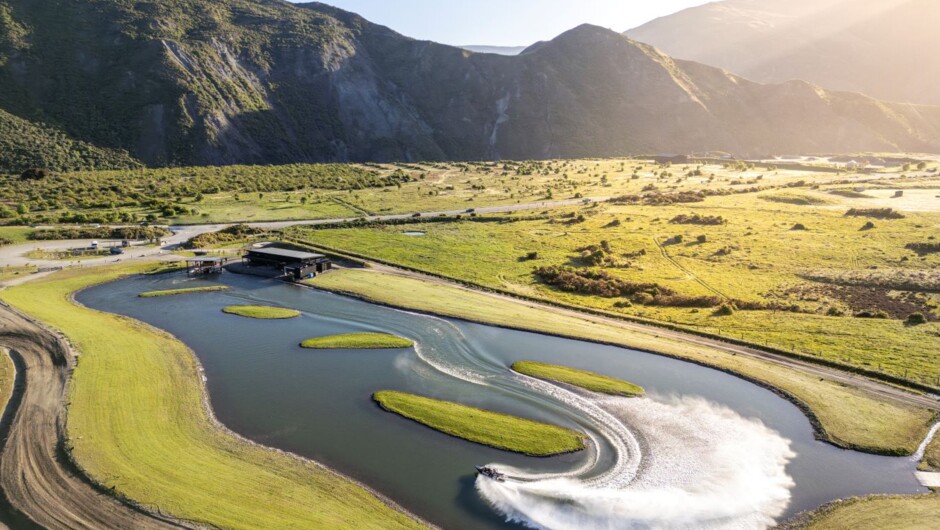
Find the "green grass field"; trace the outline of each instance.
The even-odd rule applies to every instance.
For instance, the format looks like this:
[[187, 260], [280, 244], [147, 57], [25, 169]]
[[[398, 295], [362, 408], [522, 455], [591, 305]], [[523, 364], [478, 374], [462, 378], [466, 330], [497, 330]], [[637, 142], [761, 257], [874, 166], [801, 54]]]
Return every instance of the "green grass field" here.
[[922, 441], [934, 419], [933, 413], [924, 409], [897, 404], [846, 387], [836, 382], [787, 369], [746, 356], [732, 356], [720, 351], [659, 336], [654, 332], [625, 331], [621, 328], [594, 322], [582, 317], [562, 315], [549, 310], [531, 308], [515, 301], [498, 299], [459, 288], [366, 270], [340, 270], [308, 281], [312, 286], [336, 292], [354, 295], [379, 303], [484, 323], [578, 339], [602, 342], [666, 354], [727, 370], [780, 389], [806, 404], [817, 417], [826, 437], [836, 444], [881, 453], [913, 453]]
[[12, 244], [20, 244], [28, 242], [28, 235], [35, 231], [34, 229], [28, 227], [10, 226], [2, 226], [0, 229], [0, 241], [3, 245]]
[[830, 505], [818, 511], [807, 525], [803, 527], [812, 530], [935, 530], [940, 522], [940, 494], [934, 494], [906, 497], [893, 496], [852, 499]]
[[267, 319], [271, 320], [297, 318], [302, 314], [298, 310], [276, 307], [262, 306], [238, 305], [236, 306], [229, 306], [222, 309], [224, 313], [255, 319]]
[[632, 397], [641, 396], [646, 393], [642, 387], [622, 380], [582, 370], [561, 366], [530, 361], [518, 361], [511, 366], [512, 370], [529, 376], [576, 386], [590, 391], [613, 395]]
[[32, 266], [15, 267], [7, 265], [9, 266], [0, 267], [0, 282], [3, 282], [23, 276], [31, 274], [37, 271], [38, 267]]
[[[844, 199], [821, 190], [800, 190], [803, 195], [822, 195], [829, 202], [804, 204], [765, 201], [781, 192], [710, 197], [699, 203], [650, 206], [605, 204], [553, 210], [551, 219], [496, 223], [463, 222], [410, 224], [406, 229], [424, 232], [424, 237], [408, 237], [400, 225], [322, 230], [298, 227], [287, 232], [293, 238], [507, 292], [660, 322], [848, 365], [932, 387], [940, 387], [940, 352], [936, 347], [940, 321], [940, 254], [919, 256], [904, 247], [909, 243], [930, 240], [940, 219], [940, 199], [937, 212], [904, 212], [905, 219], [874, 220], [875, 229], [860, 230], [867, 219], [843, 215], [861, 199]], [[605, 297], [566, 291], [542, 283], [533, 270], [553, 265], [587, 273], [602, 272], [623, 281], [658, 285], [683, 297], [710, 297], [743, 307], [728, 316], [715, 316], [714, 308], [673, 306], [643, 303], [627, 297]], [[677, 216], [694, 214], [721, 217], [726, 223], [713, 226], [671, 223]], [[904, 322], [913, 313], [925, 314], [933, 322], [915, 327]], [[888, 318], [855, 318], [865, 312], [885, 311]], [[790, 230], [797, 222], [808, 226], [808, 231]], [[747, 309], [748, 304], [770, 308], [762, 310]]]
[[132, 319], [87, 309], [70, 301], [70, 295], [80, 289], [118, 278], [123, 274], [142, 271], [154, 265], [141, 264], [88, 270], [71, 270], [0, 292], [2, 300], [63, 332], [82, 355], [69, 387], [68, 445], [76, 461], [103, 488], [139, 502], [143, 506], [205, 526], [248, 529], [263, 528], [417, 528], [422, 526], [389, 506], [362, 487], [317, 465], [252, 444], [225, 432], [212, 421], [204, 408], [201, 378], [193, 352], [171, 336]]
[[228, 286], [207, 286], [205, 287], [185, 288], [164, 290], [144, 292], [139, 294], [138, 297], [147, 298], [171, 296], [210, 292], [215, 292], [227, 290]]
[[15, 383], [15, 367], [11, 358], [6, 350], [0, 348], [0, 412], [5, 411], [13, 392], [13, 388]]
[[415, 344], [409, 339], [383, 333], [351, 333], [347, 334], [318, 337], [305, 340], [300, 344], [303, 348], [316, 349], [387, 349], [408, 348]]
[[372, 398], [384, 409], [439, 431], [459, 438], [495, 448], [535, 456], [549, 456], [583, 450], [585, 435], [566, 428], [446, 401], [393, 391], [379, 391]]

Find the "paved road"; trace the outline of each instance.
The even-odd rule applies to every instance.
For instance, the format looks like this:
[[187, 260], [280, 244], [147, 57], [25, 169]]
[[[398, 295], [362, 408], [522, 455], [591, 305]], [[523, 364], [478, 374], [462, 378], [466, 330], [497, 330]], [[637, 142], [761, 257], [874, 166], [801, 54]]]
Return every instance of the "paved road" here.
[[[131, 259], [165, 255], [177, 249], [181, 244], [198, 235], [218, 231], [231, 226], [237, 223], [224, 224], [182, 225], [169, 227], [173, 234], [163, 239], [163, 244], [158, 247], [153, 246], [135, 245], [122, 255], [76, 261], [62, 260], [40, 260], [28, 258], [25, 254], [36, 249], [51, 251], [90, 246], [92, 240], [46, 241], [36, 241], [20, 245], [0, 247], [0, 266], [19, 266], [34, 265], [42, 268], [66, 266], [70, 265], [93, 266]], [[501, 206], [481, 207], [472, 210], [478, 214], [503, 213], [531, 210], [548, 209], [594, 202], [606, 202], [610, 197], [595, 197], [583, 199], [573, 199]], [[244, 223], [250, 226], [274, 230], [299, 225], [316, 225], [355, 221], [363, 217], [341, 218]], [[420, 212], [420, 217], [451, 216], [469, 213], [469, 209], [440, 211]], [[368, 221], [382, 221], [413, 218], [414, 213], [364, 217]], [[97, 240], [104, 246], [119, 244], [119, 241]]]

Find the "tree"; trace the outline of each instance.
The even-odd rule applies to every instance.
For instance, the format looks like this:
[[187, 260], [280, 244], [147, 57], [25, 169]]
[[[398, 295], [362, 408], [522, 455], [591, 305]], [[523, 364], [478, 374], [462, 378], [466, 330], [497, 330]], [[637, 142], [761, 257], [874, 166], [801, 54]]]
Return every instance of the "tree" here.
[[48, 176], [49, 172], [47, 170], [39, 168], [29, 168], [21, 173], [20, 178], [23, 180], [37, 180], [42, 179]]

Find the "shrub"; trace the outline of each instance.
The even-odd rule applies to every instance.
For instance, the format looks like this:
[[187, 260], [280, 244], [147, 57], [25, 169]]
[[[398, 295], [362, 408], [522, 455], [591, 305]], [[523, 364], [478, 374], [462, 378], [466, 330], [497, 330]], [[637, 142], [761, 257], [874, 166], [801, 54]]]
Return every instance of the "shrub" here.
[[807, 230], [806, 226], [801, 223], [796, 223], [791, 229], [791, 230], [796, 231], [800, 231]]
[[66, 228], [38, 230], [29, 234], [27, 239], [36, 240], [60, 240], [83, 239], [107, 239], [150, 240], [171, 234], [168, 230], [158, 227], [120, 227], [116, 228], [102, 227], [94, 228], [88, 227], [86, 228]]
[[696, 240], [699, 244], [703, 244], [707, 242], [707, 236], [705, 235], [701, 235], [697, 236]]
[[713, 316], [730, 316], [734, 314], [734, 308], [729, 304], [722, 304], [719, 308], [714, 311]]
[[940, 243], [910, 243], [905, 246], [906, 249], [911, 250], [920, 255], [923, 255], [940, 252]]
[[862, 209], [852, 208], [846, 212], [845, 216], [864, 217], [868, 217], [882, 219], [902, 219], [906, 217], [902, 213], [898, 212], [891, 208], [878, 208]]
[[263, 229], [259, 228], [255, 228], [245, 224], [237, 224], [216, 232], [201, 234], [185, 242], [182, 246], [188, 249], [201, 248], [240, 241], [267, 232]]
[[682, 214], [677, 216], [670, 220], [670, 223], [675, 224], [709, 225], [722, 225], [727, 223], [726, 219], [720, 216], [702, 215], [697, 213], [692, 215]]
[[859, 312], [854, 315], [857, 318], [882, 319], [886, 319], [890, 316], [884, 311], [879, 310], [877, 311], [863, 311]]
[[524, 257], [523, 259], [528, 261], [535, 260], [539, 258], [539, 256], [538, 252], [534, 251], [530, 252], [528, 252]]
[[20, 180], [39, 180], [44, 178], [48, 176], [49, 172], [45, 169], [37, 168], [29, 168], [22, 172], [20, 176]]
[[927, 319], [924, 314], [917, 312], [919, 313], [914, 313], [908, 316], [906, 323], [910, 325], [921, 325], [927, 323]]
[[861, 229], [862, 231], [869, 230], [870, 230], [876, 227], [875, 226], [873, 222], [869, 221], [863, 225]]
[[614, 276], [604, 271], [579, 270], [563, 267], [551, 266], [537, 268], [534, 273], [542, 282], [565, 291], [611, 298], [623, 296], [631, 296], [641, 292], [649, 294], [651, 299], [653, 295], [658, 293], [671, 294], [676, 294], [667, 288], [658, 285], [654, 283], [642, 283], [630, 282]]

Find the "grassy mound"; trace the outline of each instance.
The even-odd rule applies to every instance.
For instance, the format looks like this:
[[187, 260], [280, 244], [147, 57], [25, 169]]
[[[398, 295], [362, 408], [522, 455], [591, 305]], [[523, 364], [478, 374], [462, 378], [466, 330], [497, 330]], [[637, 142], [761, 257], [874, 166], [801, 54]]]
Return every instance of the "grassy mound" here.
[[138, 296], [142, 298], [149, 298], [170, 296], [195, 293], [208, 292], [214, 292], [227, 290], [228, 286], [206, 286], [208, 287], [185, 288], [165, 290], [152, 291], [140, 293]]
[[405, 338], [383, 333], [351, 333], [307, 339], [301, 343], [301, 347], [313, 349], [386, 349], [407, 348], [413, 346], [413, 341]]
[[298, 317], [301, 313], [297, 310], [266, 306], [253, 306], [246, 305], [242, 306], [230, 306], [223, 308], [223, 312], [230, 314], [257, 319], [286, 319]]
[[645, 392], [643, 388], [637, 385], [618, 379], [582, 370], [561, 366], [529, 361], [522, 361], [512, 364], [512, 370], [533, 377], [568, 384], [592, 391], [607, 394], [631, 397], [642, 396]]
[[584, 446], [584, 435], [574, 430], [445, 401], [393, 391], [379, 391], [372, 398], [384, 409], [415, 421], [424, 425], [453, 436], [499, 449], [535, 456], [550, 456], [582, 450]]

